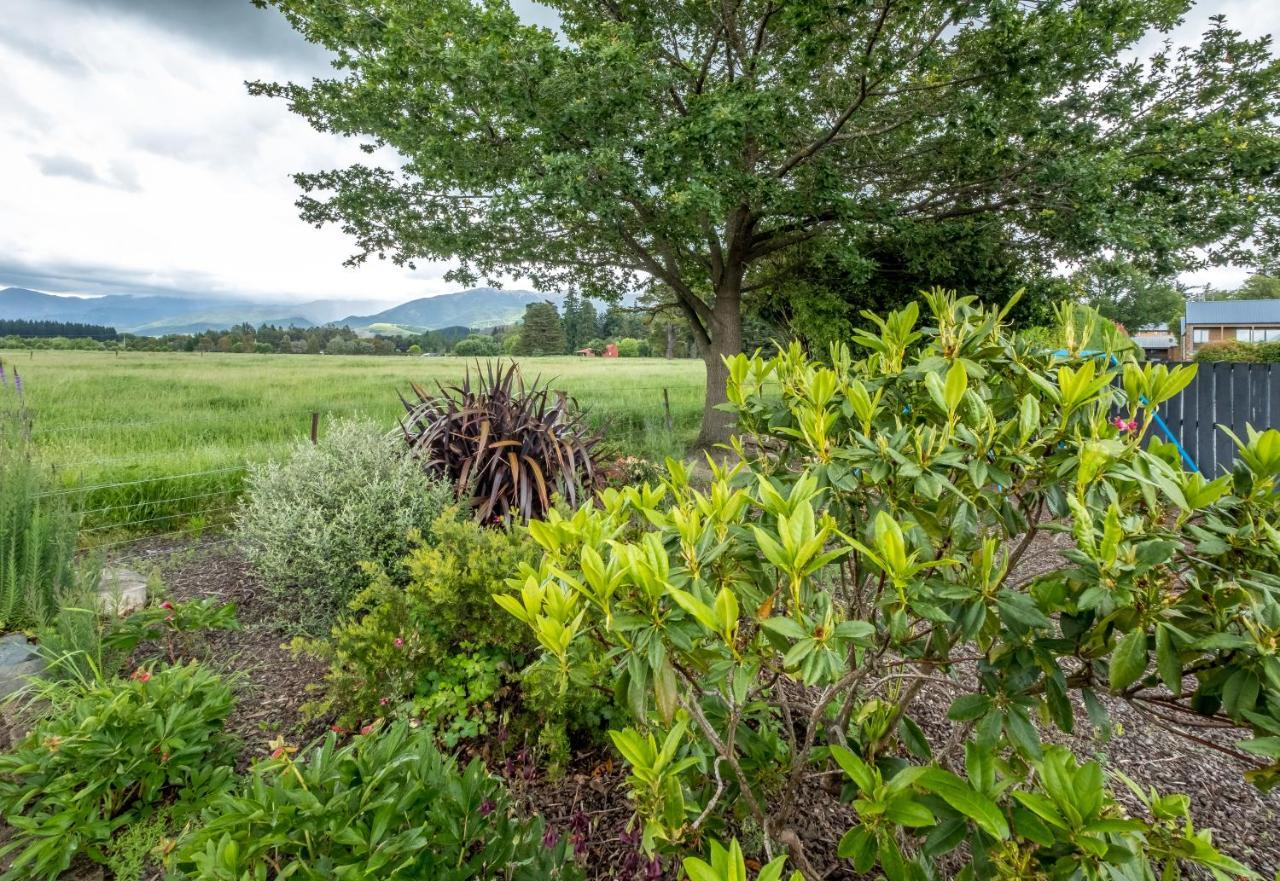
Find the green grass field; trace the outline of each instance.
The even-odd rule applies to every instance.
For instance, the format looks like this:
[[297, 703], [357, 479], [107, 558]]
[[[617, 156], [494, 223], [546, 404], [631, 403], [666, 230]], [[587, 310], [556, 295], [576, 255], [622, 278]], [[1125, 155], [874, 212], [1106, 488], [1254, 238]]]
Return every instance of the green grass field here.
[[[19, 403], [11, 380], [14, 366], [22, 375], [35, 445], [63, 488], [83, 501], [87, 542], [107, 544], [135, 534], [195, 531], [224, 520], [235, 503], [245, 463], [269, 459], [310, 434], [311, 412], [320, 412], [320, 429], [341, 416], [363, 414], [393, 428], [402, 409], [396, 390], [408, 393], [408, 384], [458, 380], [474, 362], [460, 358], [246, 355], [180, 353], [14, 352], [0, 352], [11, 377], [0, 391], [0, 416], [14, 417]], [[523, 359], [525, 377], [540, 376], [578, 401], [612, 450], [654, 458], [682, 452], [696, 436], [702, 413], [704, 374], [701, 361], [650, 359], [578, 359], [566, 357]], [[669, 389], [675, 432], [666, 430], [662, 389]]]

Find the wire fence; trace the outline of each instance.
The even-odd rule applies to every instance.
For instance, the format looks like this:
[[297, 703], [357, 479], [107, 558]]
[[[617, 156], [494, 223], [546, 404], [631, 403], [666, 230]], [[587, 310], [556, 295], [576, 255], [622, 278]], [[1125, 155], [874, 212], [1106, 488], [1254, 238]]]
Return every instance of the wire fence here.
[[[231, 537], [203, 541], [209, 531], [217, 533], [231, 521], [250, 460], [219, 466], [124, 479], [101, 479], [93, 483], [70, 483], [40, 494], [40, 498], [67, 499], [80, 511], [82, 545], [91, 550], [119, 553], [141, 545], [200, 536], [203, 545], [230, 543]], [[173, 456], [201, 456], [200, 445], [208, 433], [225, 427], [216, 420], [240, 409], [206, 410], [207, 420], [192, 421], [190, 412], [175, 418], [86, 423], [81, 425], [42, 427], [39, 418], [33, 419], [32, 438], [39, 447], [41, 440], [80, 435], [100, 437], [114, 431], [181, 429], [172, 445]], [[336, 419], [371, 414], [368, 409], [325, 409], [310, 407], [261, 414], [273, 424], [290, 429], [281, 438], [265, 437], [267, 450], [282, 449], [285, 444], [307, 438], [316, 443], [320, 426]], [[139, 451], [131, 454], [66, 461], [53, 460], [65, 481], [89, 469], [99, 469], [109, 476], [112, 470], [154, 466], [165, 451]], [[704, 393], [704, 384], [631, 385], [607, 390], [608, 397], [634, 393], [661, 393], [665, 409], [662, 420], [673, 431], [670, 396], [677, 393]], [[556, 387], [553, 379], [552, 390], [580, 402], [588, 413], [605, 392], [588, 390], [586, 396]]]

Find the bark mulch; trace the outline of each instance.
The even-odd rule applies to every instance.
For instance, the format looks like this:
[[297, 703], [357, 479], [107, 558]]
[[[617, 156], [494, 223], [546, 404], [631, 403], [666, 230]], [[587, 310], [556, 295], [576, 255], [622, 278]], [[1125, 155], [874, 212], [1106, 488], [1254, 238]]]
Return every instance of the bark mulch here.
[[[242, 764], [265, 753], [267, 740], [280, 734], [299, 744], [327, 729], [327, 720], [306, 719], [300, 707], [313, 697], [307, 687], [321, 680], [324, 668], [283, 648], [290, 634], [271, 624], [272, 606], [249, 567], [228, 544], [210, 541], [189, 545], [162, 544], [137, 549], [128, 563], [136, 567], [158, 566], [173, 599], [213, 597], [236, 603], [244, 631], [210, 634], [205, 652], [209, 662], [241, 676], [239, 701], [229, 727], [244, 741]], [[1106, 740], [1093, 736], [1081, 706], [1075, 735], [1045, 729], [1044, 736], [1070, 746], [1081, 759], [1094, 758], [1149, 788], [1190, 794], [1197, 828], [1212, 828], [1217, 845], [1269, 879], [1280, 869], [1280, 791], [1265, 796], [1243, 779], [1243, 767], [1231, 757], [1152, 723], [1127, 703], [1100, 695], [1112, 715], [1113, 731]], [[674, 864], [649, 865], [640, 854], [635, 834], [627, 829], [632, 811], [626, 796], [625, 769], [603, 748], [579, 752], [564, 775], [550, 779], [524, 751], [488, 764], [506, 780], [518, 802], [544, 818], [553, 831], [571, 837], [592, 880], [677, 878]], [[796, 829], [816, 863], [820, 856], [812, 844], [836, 841], [850, 823], [849, 809], [838, 801], [830, 782], [815, 779]], [[958, 691], [932, 684], [915, 702], [917, 718], [935, 746], [945, 743], [953, 729], [944, 714]], [[1063, 566], [1060, 550], [1068, 544], [1066, 536], [1043, 534], [1036, 538], [1014, 576], [1020, 579]], [[1241, 732], [1192, 730], [1193, 735], [1226, 747], [1243, 736]], [[832, 881], [854, 877], [843, 860], [816, 866]], [[1126, 788], [1116, 785], [1117, 796], [1135, 813], [1141, 808]], [[476, 743], [474, 753], [485, 757], [489, 747]], [[749, 844], [751, 831], [735, 830]]]
[[[287, 648], [293, 635], [276, 623], [271, 596], [263, 589], [251, 567], [229, 542], [215, 538], [187, 544], [161, 543], [136, 547], [121, 563], [144, 572], [158, 569], [170, 600], [183, 601], [211, 598], [235, 604], [241, 630], [203, 633], [194, 647], [201, 661], [229, 675], [237, 699], [226, 730], [242, 742], [238, 770], [269, 753], [268, 742], [278, 736], [296, 744], [304, 743], [326, 731], [332, 720], [308, 717], [302, 706], [320, 697], [313, 687], [324, 678], [325, 665]], [[160, 648], [143, 646], [134, 657], [140, 661]]]

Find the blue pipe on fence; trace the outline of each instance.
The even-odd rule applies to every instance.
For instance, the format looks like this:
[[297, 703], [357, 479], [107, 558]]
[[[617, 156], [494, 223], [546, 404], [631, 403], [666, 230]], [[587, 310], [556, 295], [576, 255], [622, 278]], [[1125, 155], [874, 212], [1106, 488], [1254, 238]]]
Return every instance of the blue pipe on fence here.
[[[1181, 458], [1194, 473], [1199, 473], [1198, 466], [1160, 415], [1157, 408], [1153, 414], [1156, 424], [1168, 440], [1174, 444]], [[1120, 363], [1114, 354], [1091, 351], [1083, 351], [1079, 354], [1083, 356], [1108, 354], [1112, 365], [1118, 367]], [[1052, 353], [1056, 357], [1069, 357], [1069, 353], [1063, 348]], [[1140, 395], [1140, 402], [1145, 405], [1149, 402], [1146, 397]]]

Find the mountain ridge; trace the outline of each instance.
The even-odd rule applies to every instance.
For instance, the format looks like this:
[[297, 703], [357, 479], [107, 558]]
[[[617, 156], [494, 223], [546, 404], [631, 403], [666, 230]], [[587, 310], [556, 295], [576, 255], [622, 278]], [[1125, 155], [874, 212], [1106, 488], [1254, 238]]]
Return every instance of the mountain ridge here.
[[[329, 324], [371, 334], [371, 325], [391, 325], [409, 333], [460, 325], [482, 328], [518, 321], [528, 303], [546, 300], [559, 303], [563, 296], [532, 291], [477, 288], [410, 300], [367, 315], [347, 313], [362, 301], [323, 299], [297, 304], [257, 303], [217, 297], [194, 298], [116, 294], [87, 298], [53, 294], [19, 287], [0, 288], [0, 318], [11, 319], [67, 321], [112, 326], [123, 332], [149, 336], [226, 329], [242, 323], [306, 327]], [[389, 301], [371, 301], [376, 306]]]

